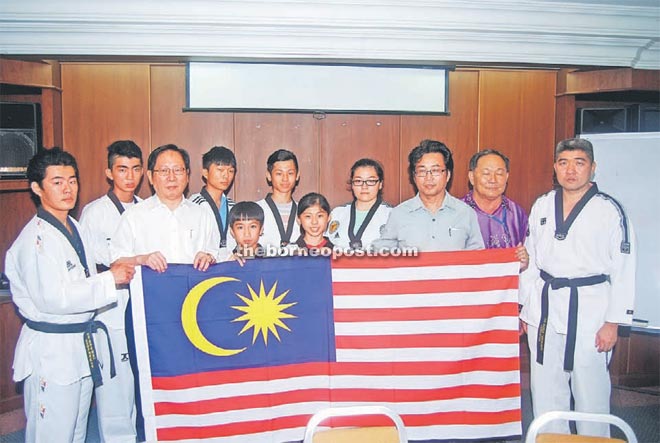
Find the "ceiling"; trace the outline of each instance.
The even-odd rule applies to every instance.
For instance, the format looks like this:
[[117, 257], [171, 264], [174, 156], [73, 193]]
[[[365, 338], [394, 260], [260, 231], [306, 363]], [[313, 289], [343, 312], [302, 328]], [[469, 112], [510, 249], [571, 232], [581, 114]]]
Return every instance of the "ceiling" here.
[[461, 1], [439, 0], [242, 0], [238, 1], [212, 0], [116, 0], [108, 2], [73, 0], [2, 0], [0, 4], [0, 55], [84, 58], [153, 58], [183, 60], [284, 60], [498, 65], [611, 67], [622, 66], [643, 69], [660, 69], [660, 0], [465, 0]]

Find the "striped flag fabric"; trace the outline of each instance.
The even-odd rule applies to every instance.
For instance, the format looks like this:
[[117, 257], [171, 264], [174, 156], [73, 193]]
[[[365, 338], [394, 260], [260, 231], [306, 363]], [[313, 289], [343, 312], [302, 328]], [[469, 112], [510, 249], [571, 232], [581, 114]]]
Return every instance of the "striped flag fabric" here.
[[[414, 257], [295, 257], [250, 260], [243, 268], [234, 263], [217, 264], [204, 274], [187, 265], [172, 266], [162, 275], [144, 268], [131, 285], [142, 407], [148, 441], [281, 442], [302, 440], [306, 423], [313, 413], [327, 407], [373, 404], [386, 405], [401, 415], [410, 440], [498, 438], [521, 435], [519, 352], [517, 291], [519, 266], [512, 249], [424, 253]], [[332, 421], [332, 426], [359, 425], [388, 425], [387, 420], [377, 416]]]

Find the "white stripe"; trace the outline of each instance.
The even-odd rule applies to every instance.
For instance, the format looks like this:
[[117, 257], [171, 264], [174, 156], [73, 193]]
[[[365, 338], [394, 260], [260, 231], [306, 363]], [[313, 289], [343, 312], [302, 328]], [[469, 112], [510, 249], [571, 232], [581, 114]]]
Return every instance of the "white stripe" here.
[[332, 389], [433, 389], [466, 385], [476, 385], [480, 384], [494, 386], [519, 383], [519, 371], [475, 371], [444, 375], [386, 375], [381, 376], [373, 375], [364, 376], [356, 375], [316, 376], [293, 377], [285, 379], [251, 382], [247, 382], [208, 386], [176, 390], [153, 390], [155, 402], [165, 402], [184, 403], [205, 400], [231, 398], [238, 396], [247, 396], [268, 393], [278, 394], [295, 390], [314, 389], [327, 389], [332, 382]]
[[133, 325], [136, 353], [136, 358], [139, 369], [139, 382], [146, 441], [156, 441], [155, 426], [154, 416], [155, 416], [148, 346], [145, 316], [144, 298], [142, 288], [142, 280], [141, 267], [138, 266], [130, 285], [130, 292], [133, 320]]
[[505, 316], [482, 319], [429, 320], [411, 321], [356, 322], [335, 322], [335, 336], [342, 336], [385, 335], [402, 335], [444, 333], [475, 333], [493, 330], [518, 330], [518, 317]]
[[449, 280], [471, 278], [481, 279], [490, 277], [517, 276], [519, 272], [519, 262], [511, 262], [507, 263], [501, 263], [474, 265], [457, 265], [387, 268], [336, 269], [331, 270], [333, 282], [372, 282], [397, 281]]
[[[156, 418], [157, 427], [182, 427], [193, 426], [198, 427], [241, 423], [245, 422], [271, 420], [284, 417], [309, 414], [327, 407], [327, 402], [306, 402], [257, 408], [205, 414], [187, 415], [164, 415]], [[420, 415], [450, 412], [496, 412], [520, 408], [520, 398], [492, 399], [474, 399], [464, 398], [424, 402], [416, 402], [389, 404], [384, 404], [393, 408], [400, 415]], [[357, 402], [332, 402], [332, 405], [337, 407], [350, 406], [369, 403]]]
[[476, 358], [491, 357], [519, 357], [519, 345], [517, 344], [486, 344], [469, 347], [457, 348], [423, 348], [369, 349], [337, 349], [336, 356], [338, 362], [407, 362], [430, 361], [451, 361]]
[[506, 302], [518, 302], [518, 290], [514, 289], [485, 291], [440, 293], [424, 294], [368, 295], [361, 294], [334, 296], [333, 301], [335, 310], [344, 309], [377, 308], [427, 307], [466, 306], [488, 305]]

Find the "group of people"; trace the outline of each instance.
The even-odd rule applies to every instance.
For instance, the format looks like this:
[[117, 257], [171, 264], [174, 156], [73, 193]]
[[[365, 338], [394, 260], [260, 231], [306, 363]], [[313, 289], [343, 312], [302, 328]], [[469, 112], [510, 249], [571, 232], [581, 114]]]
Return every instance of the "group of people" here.
[[[296, 253], [341, 249], [371, 251], [412, 248], [422, 252], [509, 247], [521, 265], [520, 293], [521, 329], [529, 334], [532, 397], [535, 416], [550, 410], [569, 410], [572, 394], [578, 411], [609, 412], [608, 358], [617, 338], [617, 325], [631, 323], [634, 294], [635, 248], [631, 225], [619, 203], [598, 189], [592, 178], [595, 168], [592, 145], [586, 140], [570, 139], [557, 144], [554, 165], [557, 187], [537, 200], [529, 218], [521, 207], [504, 195], [509, 175], [509, 158], [495, 150], [478, 151], [469, 161], [469, 192], [461, 200], [448, 193], [454, 166], [451, 150], [440, 141], [424, 140], [409, 153], [408, 174], [417, 194], [394, 208], [382, 200], [384, 173], [379, 161], [363, 158], [353, 164], [348, 182], [354, 199], [331, 210], [328, 200], [319, 193], [308, 193], [295, 202], [293, 194], [301, 174], [295, 154], [281, 148], [267, 158], [266, 179], [271, 191], [262, 201], [235, 202], [227, 196], [238, 170], [233, 151], [217, 145], [202, 156], [203, 188], [187, 200], [184, 193], [189, 184], [190, 160], [187, 151], [169, 143], [150, 152], [146, 174], [154, 195], [142, 201], [136, 194], [143, 175], [142, 151], [133, 141], [117, 141], [109, 146], [106, 175], [111, 187], [108, 193], [84, 207], [79, 222], [68, 214], [76, 204], [78, 192], [78, 167], [72, 155], [57, 148], [38, 152], [28, 165], [27, 177], [38, 208], [7, 253], [6, 266], [13, 299], [25, 321], [15, 350], [14, 381], [24, 381], [26, 441], [84, 442], [91, 397], [95, 393], [101, 439], [106, 442], [132, 442], [142, 437], [134, 380], [137, 369], [131, 327], [129, 283], [138, 265], [164, 273], [169, 263], [189, 263], [202, 272], [218, 261], [236, 260], [243, 266], [248, 258], [274, 251]], [[578, 431], [608, 436], [609, 428], [578, 424]]]

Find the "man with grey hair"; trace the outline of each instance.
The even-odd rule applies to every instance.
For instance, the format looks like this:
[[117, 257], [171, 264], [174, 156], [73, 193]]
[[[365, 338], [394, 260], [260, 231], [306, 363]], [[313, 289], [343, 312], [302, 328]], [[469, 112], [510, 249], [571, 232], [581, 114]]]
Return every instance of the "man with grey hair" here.
[[[631, 225], [621, 205], [610, 196], [600, 191], [592, 178], [596, 169], [591, 142], [581, 139], [569, 139], [559, 143], [555, 149], [554, 166], [558, 187], [538, 199], [533, 206], [529, 218], [529, 232], [525, 245], [530, 255], [529, 268], [521, 274], [520, 288], [521, 318], [529, 335], [531, 385], [534, 416], [553, 410], [569, 410], [572, 395], [576, 412], [609, 413], [611, 385], [608, 367], [611, 352], [617, 340], [617, 324], [630, 324], [632, 320], [635, 287], [636, 249]], [[578, 434], [609, 436], [609, 424], [577, 422]], [[543, 431], [570, 433], [568, 423], [556, 421]]]
[[468, 174], [470, 190], [461, 200], [474, 209], [486, 249], [503, 248], [516, 248], [516, 256], [521, 262], [521, 270], [526, 269], [528, 264], [528, 255], [523, 245], [527, 230], [528, 218], [524, 209], [519, 205], [504, 195], [507, 185], [509, 174], [509, 158], [497, 150], [491, 149], [485, 149], [474, 154], [469, 161], [469, 170]]

